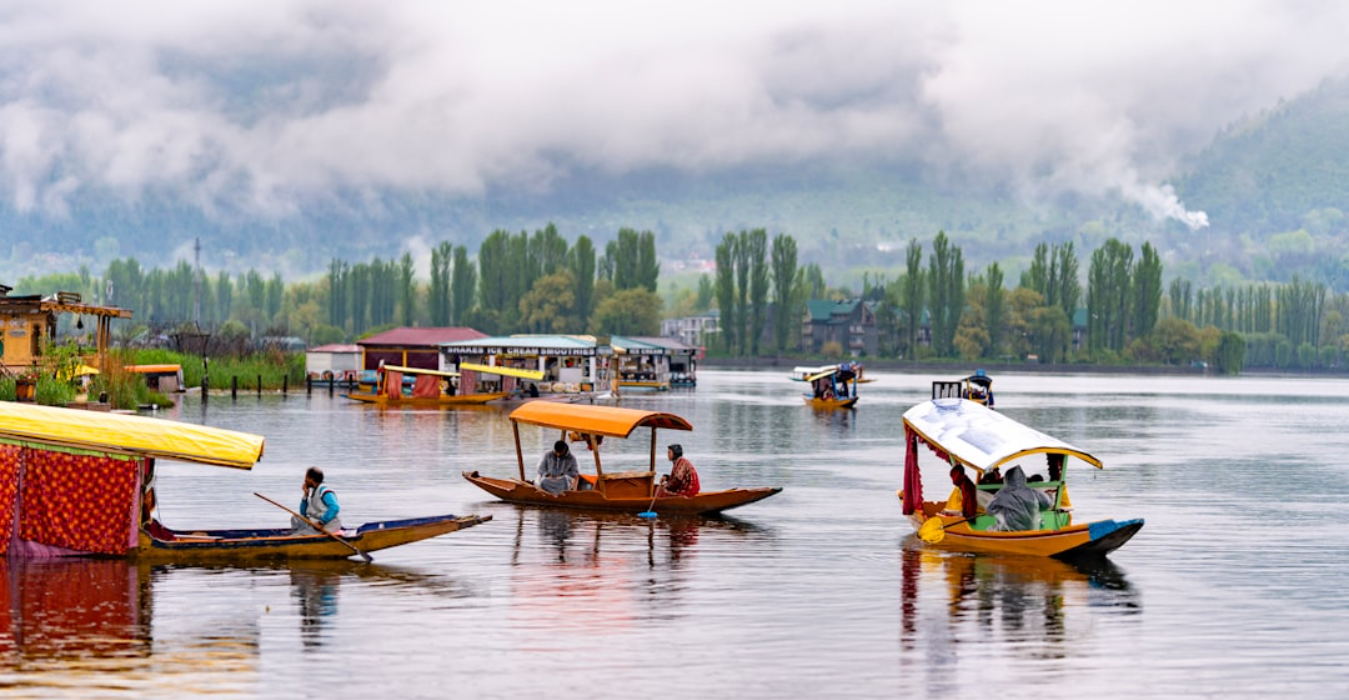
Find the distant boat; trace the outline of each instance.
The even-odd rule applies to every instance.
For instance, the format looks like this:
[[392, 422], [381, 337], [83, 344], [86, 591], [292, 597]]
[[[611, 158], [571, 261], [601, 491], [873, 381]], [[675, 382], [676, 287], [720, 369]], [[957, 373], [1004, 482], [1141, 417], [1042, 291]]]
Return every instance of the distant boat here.
[[799, 366], [794, 368], [789, 378], [795, 381], [810, 383], [812, 391], [802, 396], [806, 405], [819, 409], [853, 408], [858, 400], [858, 385], [873, 380], [863, 378], [863, 367], [860, 363], [845, 362], [840, 364], [824, 365], [816, 367]]
[[[385, 406], [446, 407], [480, 405], [509, 396], [510, 392], [499, 390], [487, 390], [484, 385], [491, 384], [500, 388], [502, 377], [537, 379], [542, 378], [543, 372], [513, 368], [465, 364], [457, 371], [433, 370], [393, 365], [384, 366], [373, 391], [348, 393], [346, 397], [353, 400]], [[404, 374], [416, 377], [411, 390], [405, 393]], [[473, 390], [462, 394], [458, 390], [471, 382]]]

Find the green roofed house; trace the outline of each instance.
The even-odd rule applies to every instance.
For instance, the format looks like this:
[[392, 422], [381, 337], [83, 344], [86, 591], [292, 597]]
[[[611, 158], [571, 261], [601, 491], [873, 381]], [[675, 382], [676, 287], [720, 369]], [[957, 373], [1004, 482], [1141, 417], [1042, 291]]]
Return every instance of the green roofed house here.
[[809, 353], [821, 353], [826, 342], [837, 342], [846, 354], [853, 357], [876, 356], [878, 352], [878, 336], [875, 311], [872, 303], [857, 299], [839, 301], [808, 300], [802, 328], [802, 350]]

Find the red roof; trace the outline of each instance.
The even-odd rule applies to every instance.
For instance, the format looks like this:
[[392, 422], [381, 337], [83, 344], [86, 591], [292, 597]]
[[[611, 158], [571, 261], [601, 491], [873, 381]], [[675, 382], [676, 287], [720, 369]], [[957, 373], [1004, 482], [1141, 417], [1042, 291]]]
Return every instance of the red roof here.
[[365, 347], [374, 346], [385, 346], [404, 347], [419, 346], [432, 347], [444, 343], [462, 341], [488, 337], [486, 334], [468, 327], [404, 327], [390, 330], [358, 341], [358, 345]]

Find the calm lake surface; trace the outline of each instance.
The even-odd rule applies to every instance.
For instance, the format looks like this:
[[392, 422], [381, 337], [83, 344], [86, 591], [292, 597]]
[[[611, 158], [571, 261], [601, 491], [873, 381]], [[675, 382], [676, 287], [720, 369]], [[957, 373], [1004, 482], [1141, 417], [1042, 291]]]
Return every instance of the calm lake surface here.
[[[661, 443], [682, 442], [706, 489], [777, 484], [783, 493], [716, 519], [635, 518], [516, 507], [496, 502], [461, 478], [464, 469], [508, 477], [518, 470], [505, 410], [381, 411], [315, 390], [314, 395], [186, 397], [167, 417], [266, 435], [266, 456], [252, 472], [161, 462], [158, 481], [163, 522], [178, 529], [285, 525], [289, 517], [251, 492], [297, 504], [305, 467], [319, 464], [340, 496], [345, 524], [444, 513], [493, 515], [491, 523], [374, 555], [376, 562], [254, 567], [145, 567], [114, 561], [5, 563], [10, 605], [0, 644], [0, 693], [6, 696], [265, 697], [681, 698], [1070, 697], [1346, 697], [1349, 693], [1349, 543], [1343, 525], [1349, 494], [1349, 380], [1008, 375], [995, 376], [1000, 411], [1101, 457], [1104, 472], [1070, 461], [1068, 474], [1077, 519], [1146, 518], [1147, 526], [1104, 565], [1078, 568], [1052, 561], [958, 554], [922, 545], [901, 513], [902, 411], [930, 395], [931, 376], [877, 373], [854, 412], [815, 412], [803, 405], [782, 372], [703, 371], [696, 391], [624, 398], [623, 405], [676, 412], [693, 422], [694, 433], [662, 432]], [[615, 470], [645, 465], [650, 442], [605, 441], [606, 465]], [[557, 434], [523, 427], [530, 470]], [[950, 483], [939, 468], [925, 475], [929, 498]]]

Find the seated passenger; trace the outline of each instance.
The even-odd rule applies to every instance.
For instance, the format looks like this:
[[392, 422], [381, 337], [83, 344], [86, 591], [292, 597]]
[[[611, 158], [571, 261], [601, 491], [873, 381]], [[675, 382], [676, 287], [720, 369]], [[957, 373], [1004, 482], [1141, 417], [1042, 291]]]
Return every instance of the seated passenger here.
[[697, 495], [701, 489], [697, 472], [689, 460], [683, 457], [682, 445], [673, 444], [668, 447], [667, 453], [668, 459], [674, 463], [670, 474], [662, 477], [656, 492], [656, 497], [682, 496], [691, 497]]
[[1018, 466], [1013, 466], [1006, 474], [1003, 486], [988, 504], [986, 511], [998, 521], [988, 530], [1001, 531], [1021, 531], [1038, 529], [1040, 525], [1040, 511], [1052, 507], [1052, 501], [1043, 493], [1029, 487], [1022, 469]]
[[974, 484], [965, 472], [963, 467], [955, 464], [949, 472], [953, 483], [957, 488], [961, 497], [959, 514], [964, 518], [973, 518], [977, 513], [977, 491]]
[[558, 440], [555, 444], [553, 450], [545, 454], [538, 466], [538, 481], [537, 486], [542, 490], [550, 494], [556, 495], [569, 490], [575, 490], [577, 481], [580, 475], [576, 459], [570, 452], [569, 447], [565, 441]]

